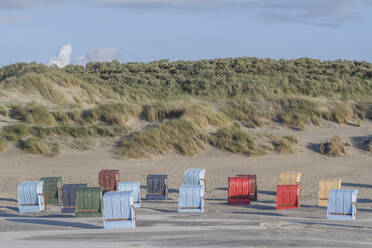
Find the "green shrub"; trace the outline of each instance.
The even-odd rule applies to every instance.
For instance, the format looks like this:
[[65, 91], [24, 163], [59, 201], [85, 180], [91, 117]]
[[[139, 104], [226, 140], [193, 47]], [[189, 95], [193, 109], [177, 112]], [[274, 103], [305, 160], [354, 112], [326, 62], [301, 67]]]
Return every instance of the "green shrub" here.
[[319, 105], [312, 101], [306, 99], [298, 98], [284, 98], [276, 101], [275, 104], [278, 109], [279, 106], [278, 113], [278, 120], [282, 122], [287, 126], [301, 130], [305, 130], [305, 125], [310, 124], [319, 125], [322, 118], [322, 112], [319, 107]]
[[6, 147], [7, 143], [5, 138], [0, 136], [0, 152], [4, 151]]
[[149, 122], [160, 121], [166, 119], [175, 118], [179, 118], [184, 114], [185, 110], [183, 107], [178, 107], [170, 104], [156, 103], [158, 104], [147, 105], [143, 106], [142, 112], [141, 116], [142, 115], [145, 120]]
[[7, 116], [9, 115], [9, 111], [7, 107], [0, 105], [0, 115], [8, 117]]
[[13, 106], [11, 110], [10, 114], [12, 118], [27, 122], [27, 123], [31, 124], [46, 125], [53, 125], [56, 123], [54, 117], [44, 106], [38, 105], [34, 103], [29, 103], [31, 104], [27, 104], [25, 107], [19, 106]]
[[334, 136], [330, 141], [320, 145], [320, 152], [323, 154], [330, 156], [340, 156], [346, 154], [346, 150], [343, 143], [342, 142], [341, 138], [337, 136]]
[[28, 136], [30, 133], [29, 127], [26, 125], [22, 123], [18, 123], [13, 125], [5, 126], [3, 129], [2, 135], [9, 141], [16, 141], [20, 139], [21, 138]]
[[210, 144], [220, 149], [226, 150], [233, 153], [240, 153], [248, 155], [256, 154], [255, 153], [256, 148], [253, 137], [247, 133], [242, 131], [239, 124], [235, 123], [229, 128], [226, 127], [218, 129], [215, 135], [211, 136], [210, 140]]
[[347, 104], [338, 103], [333, 109], [332, 111], [333, 119], [336, 122], [340, 124], [344, 123], [352, 119], [353, 117], [353, 109], [349, 106], [345, 105]]
[[254, 128], [263, 126], [264, 124], [264, 115], [263, 113], [259, 111], [258, 106], [253, 105], [253, 104], [246, 101], [235, 101], [237, 102], [233, 102], [226, 106], [222, 108], [222, 112], [224, 113], [231, 118], [240, 122], [245, 126], [250, 128]]
[[83, 118], [86, 122], [91, 123], [98, 121], [101, 121], [117, 125], [124, 126], [129, 119], [134, 116], [139, 112], [137, 107], [131, 105], [120, 103], [114, 103], [110, 104], [100, 105], [94, 109], [83, 111]]
[[43, 140], [33, 137], [31, 137], [24, 140], [20, 140], [19, 145], [20, 148], [24, 151], [28, 153], [35, 154], [44, 154], [48, 152], [48, 146]]
[[128, 137], [125, 137], [121, 143], [120, 154], [126, 156], [133, 158], [138, 158], [145, 157], [149, 154], [159, 155], [160, 154], [164, 154], [170, 150], [174, 150], [178, 153], [186, 156], [196, 154], [206, 141], [206, 137], [204, 135], [194, 123], [188, 120], [169, 120], [156, 126], [158, 127], [143, 130]]

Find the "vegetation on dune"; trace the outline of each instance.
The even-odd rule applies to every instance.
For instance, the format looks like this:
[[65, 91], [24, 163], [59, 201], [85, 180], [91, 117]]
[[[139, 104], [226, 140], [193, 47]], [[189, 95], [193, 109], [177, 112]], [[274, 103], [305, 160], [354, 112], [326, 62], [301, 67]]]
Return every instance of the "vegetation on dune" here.
[[85, 122], [92, 123], [99, 121], [106, 122], [110, 124], [115, 125], [124, 126], [129, 119], [134, 116], [138, 115], [139, 111], [138, 107], [131, 105], [120, 103], [114, 103], [101, 105], [93, 109], [84, 111], [82, 114], [82, 118]]
[[25, 106], [19, 106], [21, 105], [13, 106], [12, 105], [10, 112], [10, 116], [15, 119], [23, 121], [30, 124], [34, 124], [51, 126], [56, 124], [56, 121], [53, 115], [48, 111], [46, 107], [39, 105], [35, 103], [30, 103]]
[[157, 104], [148, 105], [144, 105], [142, 111], [141, 115], [146, 121], [151, 122], [160, 121], [165, 119], [180, 118], [184, 113], [186, 108], [182, 107], [176, 106], [172, 104], [164, 103], [155, 103]]
[[8, 117], [7, 116], [9, 115], [9, 111], [7, 107], [0, 105], [0, 115]]
[[146, 129], [138, 133], [133, 134], [129, 137], [125, 137], [121, 143], [120, 152], [121, 155], [133, 158], [139, 158], [147, 156], [151, 154], [157, 155], [164, 154], [169, 151], [173, 150], [180, 154], [187, 156], [196, 154], [203, 146], [206, 142], [206, 137], [192, 121], [179, 119], [165, 121], [154, 128]]
[[28, 153], [35, 154], [46, 154], [48, 151], [48, 145], [42, 140], [34, 137], [30, 137], [24, 140], [20, 140], [19, 145], [20, 148], [24, 151]]
[[0, 152], [4, 151], [7, 145], [7, 142], [5, 138], [0, 136]]
[[257, 154], [257, 147], [255, 144], [253, 136], [241, 130], [240, 124], [235, 123], [230, 127], [226, 127], [218, 129], [216, 133], [210, 137], [210, 144], [220, 149], [228, 151], [234, 153], [239, 153], [247, 155], [252, 155]]
[[[319, 125], [323, 119], [343, 124], [355, 118], [358, 123], [365, 119], [372, 119], [372, 64], [358, 61], [322, 61], [306, 58], [294, 60], [279, 60], [248, 58], [230, 58], [209, 60], [171, 62], [164, 60], [147, 63], [131, 63], [121, 64], [117, 61], [97, 63], [89, 63], [85, 66], [70, 65], [62, 69], [34, 63], [20, 63], [0, 68], [0, 90], [23, 95], [40, 95], [34, 99], [40, 103], [25, 104], [17, 100], [5, 100], [0, 107], [0, 115], [8, 116], [20, 122], [3, 127], [0, 139], [0, 147], [8, 141], [17, 141], [24, 147], [24, 143], [39, 144], [48, 137], [57, 137], [66, 136], [75, 138], [71, 145], [81, 149], [92, 147], [92, 137], [110, 137], [126, 135], [122, 140], [120, 147], [120, 155], [137, 158], [155, 154], [164, 154], [172, 149], [183, 155], [194, 155], [207, 143], [227, 151], [249, 155], [262, 154], [269, 150], [274, 150], [280, 153], [292, 153], [297, 142], [294, 137], [274, 137], [262, 140], [244, 131], [239, 125], [250, 128], [262, 127], [271, 121], [277, 121], [288, 127], [303, 130], [309, 125]], [[148, 127], [136, 133], [128, 134], [127, 121], [133, 117], [140, 118], [147, 122]], [[337, 141], [333, 141], [323, 145], [324, 152], [330, 154], [342, 152]], [[57, 154], [61, 151], [58, 143], [49, 144], [49, 154]]]
[[239, 100], [241, 101], [235, 101], [227, 104], [222, 108], [222, 112], [231, 118], [231, 119], [236, 120], [240, 122], [245, 126], [249, 128], [254, 128], [263, 126], [264, 124], [265, 115], [262, 109], [262, 107], [259, 107], [258, 104], [254, 104], [248, 101], [244, 100]]
[[331, 139], [330, 141], [320, 145], [320, 152], [323, 154], [330, 156], [339, 156], [344, 155], [346, 154], [346, 150], [344, 145], [342, 142], [341, 138], [337, 136], [336, 136], [332, 138]]

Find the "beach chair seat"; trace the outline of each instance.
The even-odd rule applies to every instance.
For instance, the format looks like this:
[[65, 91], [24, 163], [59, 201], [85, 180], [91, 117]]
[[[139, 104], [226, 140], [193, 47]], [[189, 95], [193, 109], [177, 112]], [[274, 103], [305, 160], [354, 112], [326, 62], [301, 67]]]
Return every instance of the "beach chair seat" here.
[[76, 196], [77, 188], [82, 187], [86, 187], [89, 185], [87, 184], [64, 184], [62, 187], [62, 205], [61, 212], [64, 213], [73, 213], [75, 212]]
[[102, 198], [102, 188], [100, 187], [78, 187], [76, 193], [75, 216], [78, 217], [101, 217], [102, 215], [102, 208], [101, 204]]
[[276, 208], [277, 210], [282, 209], [288, 209], [299, 208], [300, 206], [300, 184], [294, 184], [290, 185], [277, 185], [276, 204]]
[[228, 180], [228, 203], [229, 205], [238, 204], [250, 204], [250, 178], [248, 177], [243, 177], [238, 176], [234, 177], [229, 177]]
[[43, 193], [45, 196], [45, 204], [48, 205], [61, 205], [62, 185], [62, 177], [43, 177], [39, 180], [43, 181]]
[[109, 191], [116, 191], [118, 190], [118, 186], [120, 174], [120, 171], [118, 170], [101, 170], [98, 176], [99, 186], [102, 187], [103, 193], [105, 193]]
[[141, 199], [140, 186], [140, 182], [119, 182], [118, 187], [118, 191], [120, 192], [127, 191], [132, 192], [133, 200], [133, 204], [135, 208], [140, 208], [141, 206]]
[[121, 192], [108, 192], [103, 196], [104, 200], [104, 208], [103, 212], [104, 226], [105, 229], [126, 228], [134, 228], [136, 224], [136, 216], [133, 198], [133, 193], [129, 191], [123, 191]]
[[250, 188], [250, 193], [249, 195], [250, 201], [257, 201], [257, 179], [256, 175], [236, 175], [239, 177], [248, 177], [250, 180], [250, 185], [249, 190]]
[[179, 189], [179, 193], [178, 210], [180, 212], [196, 212], [203, 213], [205, 210], [205, 206], [204, 191], [205, 193], [204, 185], [184, 185]]
[[184, 173], [184, 181], [183, 185], [203, 185], [204, 187], [205, 192], [206, 190], [206, 180], [205, 176], [206, 172], [206, 169], [202, 168], [188, 168]]
[[147, 178], [147, 188], [146, 199], [149, 200], [167, 200], [168, 198], [168, 179], [167, 175], [148, 175]]
[[26, 181], [21, 183], [17, 185], [18, 200], [18, 204], [19, 212], [22, 213], [35, 213], [45, 211], [45, 197], [43, 194], [43, 181]]
[[341, 187], [341, 179], [322, 179], [320, 180], [319, 181], [318, 200], [318, 206], [322, 207], [326, 207], [328, 204], [328, 199], [330, 190], [335, 189], [340, 189]]
[[301, 183], [301, 179], [302, 173], [300, 172], [281, 172], [280, 174], [279, 185], [288, 185], [299, 184]]
[[327, 210], [327, 219], [332, 220], [357, 220], [357, 199], [358, 189], [332, 189], [329, 194]]

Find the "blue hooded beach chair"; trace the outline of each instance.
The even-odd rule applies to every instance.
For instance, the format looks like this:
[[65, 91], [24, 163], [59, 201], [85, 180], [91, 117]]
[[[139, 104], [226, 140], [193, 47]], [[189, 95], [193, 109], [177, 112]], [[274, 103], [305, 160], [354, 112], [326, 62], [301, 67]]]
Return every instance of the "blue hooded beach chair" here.
[[104, 228], [108, 229], [129, 228], [134, 228], [136, 224], [135, 225], [136, 216], [135, 212], [135, 208], [133, 204], [133, 192], [124, 191], [122, 192], [108, 192], [104, 194], [104, 208], [103, 212], [104, 224]]
[[184, 185], [179, 189], [179, 193], [178, 210], [180, 212], [197, 212], [202, 213], [205, 211], [205, 207], [204, 192], [205, 192], [204, 185]]
[[200, 185], [204, 186], [204, 190], [206, 190], [206, 178], [205, 180], [206, 169], [200, 168], [188, 168], [184, 173], [184, 181], [183, 185]]
[[41, 212], [45, 210], [45, 197], [43, 194], [43, 181], [26, 181], [21, 183], [20, 183], [17, 188], [18, 196], [18, 204], [19, 212], [22, 213], [32, 213]]
[[350, 189], [332, 189], [329, 194], [327, 212], [327, 219], [332, 220], [356, 220], [357, 216], [357, 204], [356, 206], [358, 190]]
[[140, 208], [141, 206], [141, 201], [140, 186], [140, 182], [119, 182], [118, 186], [118, 190], [119, 192], [126, 191], [132, 192], [133, 196], [134, 204], [135, 208]]

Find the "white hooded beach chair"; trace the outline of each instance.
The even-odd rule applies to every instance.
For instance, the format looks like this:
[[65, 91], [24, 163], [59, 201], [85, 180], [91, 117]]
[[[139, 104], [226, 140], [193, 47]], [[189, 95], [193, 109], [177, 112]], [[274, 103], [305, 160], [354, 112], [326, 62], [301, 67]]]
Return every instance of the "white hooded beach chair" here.
[[43, 194], [43, 182], [41, 181], [27, 181], [20, 183], [17, 188], [18, 196], [18, 202], [19, 212], [22, 213], [29, 213], [34, 212], [32, 213], [40, 212], [45, 210], [45, 197]]
[[140, 186], [140, 182], [119, 182], [118, 187], [118, 191], [121, 192], [127, 191], [132, 192], [133, 196], [134, 204], [135, 208], [140, 208], [141, 206], [141, 201]]
[[334, 189], [330, 191], [328, 199], [327, 215], [327, 219], [332, 220], [356, 220], [357, 216], [357, 198], [358, 190], [352, 189]]
[[200, 168], [188, 168], [184, 173], [184, 181], [183, 185], [200, 185], [204, 186], [204, 190], [206, 190], [206, 178], [205, 180], [206, 169]]
[[204, 194], [205, 190], [203, 185], [184, 185], [179, 189], [179, 193], [178, 210], [180, 212], [196, 212], [203, 213], [205, 210], [205, 203]]
[[108, 229], [129, 228], [134, 228], [136, 224], [136, 219], [135, 208], [133, 204], [133, 196], [132, 192], [125, 191], [121, 192], [107, 192], [104, 196], [104, 205], [103, 214], [104, 224], [104, 228]]

